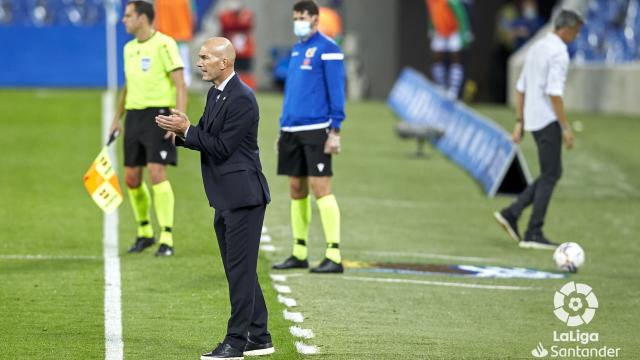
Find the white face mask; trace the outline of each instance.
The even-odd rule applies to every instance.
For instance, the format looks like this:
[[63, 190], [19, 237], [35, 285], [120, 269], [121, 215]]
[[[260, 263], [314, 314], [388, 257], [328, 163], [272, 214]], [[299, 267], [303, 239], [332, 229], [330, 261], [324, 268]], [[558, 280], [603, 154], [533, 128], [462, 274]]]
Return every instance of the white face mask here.
[[536, 18], [537, 16], [537, 11], [535, 8], [531, 7], [527, 7], [523, 12], [523, 14], [525, 18], [530, 20]]
[[295, 21], [294, 22], [294, 34], [298, 37], [304, 38], [304, 37], [308, 36], [311, 32], [311, 23], [308, 21], [301, 20], [297, 20]]

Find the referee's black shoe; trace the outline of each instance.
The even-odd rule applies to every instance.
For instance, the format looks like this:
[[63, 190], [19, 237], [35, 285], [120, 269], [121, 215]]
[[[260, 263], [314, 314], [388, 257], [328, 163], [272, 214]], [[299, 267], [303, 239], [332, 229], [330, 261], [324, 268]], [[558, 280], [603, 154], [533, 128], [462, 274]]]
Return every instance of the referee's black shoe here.
[[283, 261], [283, 262], [278, 264], [274, 264], [272, 267], [273, 269], [282, 270], [298, 268], [305, 269], [309, 267], [308, 260], [300, 260], [294, 256], [290, 256], [290, 257]]
[[158, 249], [155, 254], [156, 257], [165, 257], [172, 256], [174, 253], [174, 248], [166, 244], [160, 244], [159, 248]]
[[343, 273], [344, 271], [343, 267], [341, 263], [337, 263], [327, 258], [326, 258], [316, 267], [311, 269], [310, 272], [313, 273]]
[[143, 251], [145, 249], [151, 246], [155, 243], [155, 238], [151, 237], [137, 237], [136, 241], [132, 247], [128, 250], [128, 253], [139, 253]]

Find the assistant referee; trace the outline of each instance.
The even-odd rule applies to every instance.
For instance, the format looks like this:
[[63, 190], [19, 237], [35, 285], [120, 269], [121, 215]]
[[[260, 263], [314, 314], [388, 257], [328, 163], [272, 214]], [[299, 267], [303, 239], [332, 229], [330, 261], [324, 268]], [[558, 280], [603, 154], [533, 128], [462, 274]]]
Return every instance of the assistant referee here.
[[111, 131], [121, 129], [120, 120], [126, 111], [124, 138], [125, 181], [128, 189], [129, 197], [138, 226], [136, 240], [129, 253], [138, 253], [153, 245], [156, 241], [150, 221], [151, 194], [143, 179], [143, 167], [147, 167], [153, 191], [153, 203], [160, 230], [159, 245], [155, 256], [170, 256], [174, 254], [174, 247], [172, 233], [174, 217], [174, 195], [166, 174], [166, 164], [177, 165], [177, 153], [170, 134], [159, 128], [154, 121], [157, 115], [170, 114], [171, 107], [185, 113], [187, 104], [187, 92], [183, 75], [184, 66], [176, 43], [173, 39], [155, 30], [152, 26], [154, 18], [154, 9], [150, 3], [143, 1], [132, 1], [127, 4], [124, 16], [122, 20], [128, 33], [136, 37], [124, 46], [125, 84], [120, 95]]

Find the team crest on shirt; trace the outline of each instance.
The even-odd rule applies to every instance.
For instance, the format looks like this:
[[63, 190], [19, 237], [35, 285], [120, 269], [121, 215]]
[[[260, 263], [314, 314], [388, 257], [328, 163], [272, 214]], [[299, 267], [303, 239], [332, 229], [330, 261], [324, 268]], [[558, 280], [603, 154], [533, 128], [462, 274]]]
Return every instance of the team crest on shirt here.
[[309, 59], [314, 57], [317, 50], [317, 47], [313, 47], [308, 49], [307, 48], [305, 55], [306, 58], [310, 58]]
[[305, 60], [304, 58], [303, 63], [300, 67], [300, 69], [305, 70], [311, 70], [312, 68], [311, 63], [311, 59], [314, 57], [317, 50], [317, 47], [314, 47], [307, 49], [305, 53]]
[[142, 57], [140, 60], [140, 61], [141, 70], [144, 72], [148, 71], [151, 66], [151, 58], [147, 57]]

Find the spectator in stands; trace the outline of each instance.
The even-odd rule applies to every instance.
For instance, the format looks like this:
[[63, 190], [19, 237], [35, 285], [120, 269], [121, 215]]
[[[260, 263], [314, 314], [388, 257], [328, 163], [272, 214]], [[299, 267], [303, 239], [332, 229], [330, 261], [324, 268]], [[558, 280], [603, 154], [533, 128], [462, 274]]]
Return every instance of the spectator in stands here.
[[291, 215], [293, 235], [293, 254], [283, 262], [272, 267], [276, 269], [309, 268], [307, 242], [311, 217], [311, 199], [309, 193], [311, 189], [316, 198], [327, 245], [324, 260], [310, 271], [316, 273], [343, 273], [340, 249], [340, 213], [337, 201], [331, 190], [332, 170], [332, 156], [340, 152], [340, 128], [345, 116], [345, 79], [344, 56], [339, 46], [331, 39], [318, 31], [319, 8], [313, 0], [301, 0], [293, 6], [294, 33], [299, 39], [292, 49], [285, 89], [284, 101], [280, 123], [280, 135], [277, 143], [278, 153], [278, 174], [288, 176], [291, 196]]
[[14, 21], [13, 16], [13, 5], [11, 1], [12, 0], [0, 0], [0, 24], [4, 25], [9, 24], [10, 24]]
[[191, 61], [189, 49], [189, 44], [193, 38], [195, 23], [195, 12], [191, 4], [191, 0], [155, 0], [154, 3], [156, 15], [155, 24], [155, 28], [162, 33], [171, 36], [177, 43], [184, 66], [184, 76], [186, 85], [190, 86], [192, 77], [191, 72]]
[[[567, 149], [571, 149], [575, 140], [564, 110], [563, 94], [569, 63], [569, 57], [567, 45], [577, 37], [584, 21], [578, 13], [568, 10], [561, 10], [554, 23], [555, 30], [536, 42], [528, 51], [523, 69], [517, 82], [516, 101], [516, 123], [513, 133], [513, 142], [520, 143], [524, 130], [532, 132], [537, 146], [540, 165], [540, 176], [520, 194], [516, 201], [503, 210], [494, 213], [494, 217], [513, 239], [518, 240], [521, 248], [540, 249], [555, 249], [557, 245], [546, 238], [542, 230], [547, 209], [555, 186], [562, 173], [561, 154], [563, 138]], [[520, 237], [517, 222], [524, 209], [532, 204], [533, 208], [524, 239]]]
[[469, 25], [468, 16], [461, 0], [425, 0], [430, 15], [432, 32], [431, 48], [433, 53], [432, 74], [434, 81], [445, 90], [450, 99], [457, 99], [464, 81], [464, 69], [461, 52], [472, 42], [472, 34]]
[[539, 15], [536, 0], [521, 0], [519, 15], [511, 24], [511, 30], [515, 45], [516, 50], [522, 46], [537, 33], [538, 30], [541, 29], [544, 24], [544, 19]]
[[186, 112], [187, 100], [187, 91], [184, 82], [183, 65], [176, 42], [170, 37], [155, 30], [152, 26], [154, 15], [153, 6], [148, 2], [139, 0], [129, 2], [126, 7], [123, 21], [127, 32], [136, 37], [125, 45], [123, 54], [124, 60], [125, 84], [119, 98], [111, 129], [112, 132], [121, 129], [120, 121], [126, 110], [124, 148], [125, 180], [138, 228], [136, 242], [129, 250], [130, 254], [141, 252], [155, 243], [154, 232], [150, 222], [150, 214], [151, 198], [149, 190], [142, 178], [144, 166], [148, 168], [150, 180], [153, 185], [155, 212], [160, 228], [159, 245], [155, 256], [171, 256], [174, 252], [172, 231], [174, 215], [174, 194], [166, 173], [166, 165], [177, 165], [177, 152], [169, 133], [159, 128], [154, 121], [157, 115], [169, 114], [171, 108], [175, 108], [182, 112]]
[[255, 56], [255, 41], [253, 33], [255, 15], [253, 10], [245, 5], [242, 1], [232, 0], [225, 3], [218, 14], [221, 30], [221, 35], [231, 41], [237, 53], [235, 65], [235, 69], [240, 79], [253, 89], [257, 89], [257, 81], [253, 72], [253, 60]]
[[493, 49], [492, 62], [492, 70], [489, 75], [490, 77], [491, 101], [502, 103], [506, 102], [507, 65], [509, 56], [511, 55], [515, 47], [512, 29], [512, 24], [518, 15], [518, 11], [514, 0], [510, 0], [505, 3], [499, 8], [496, 19], [495, 38], [495, 44]]

